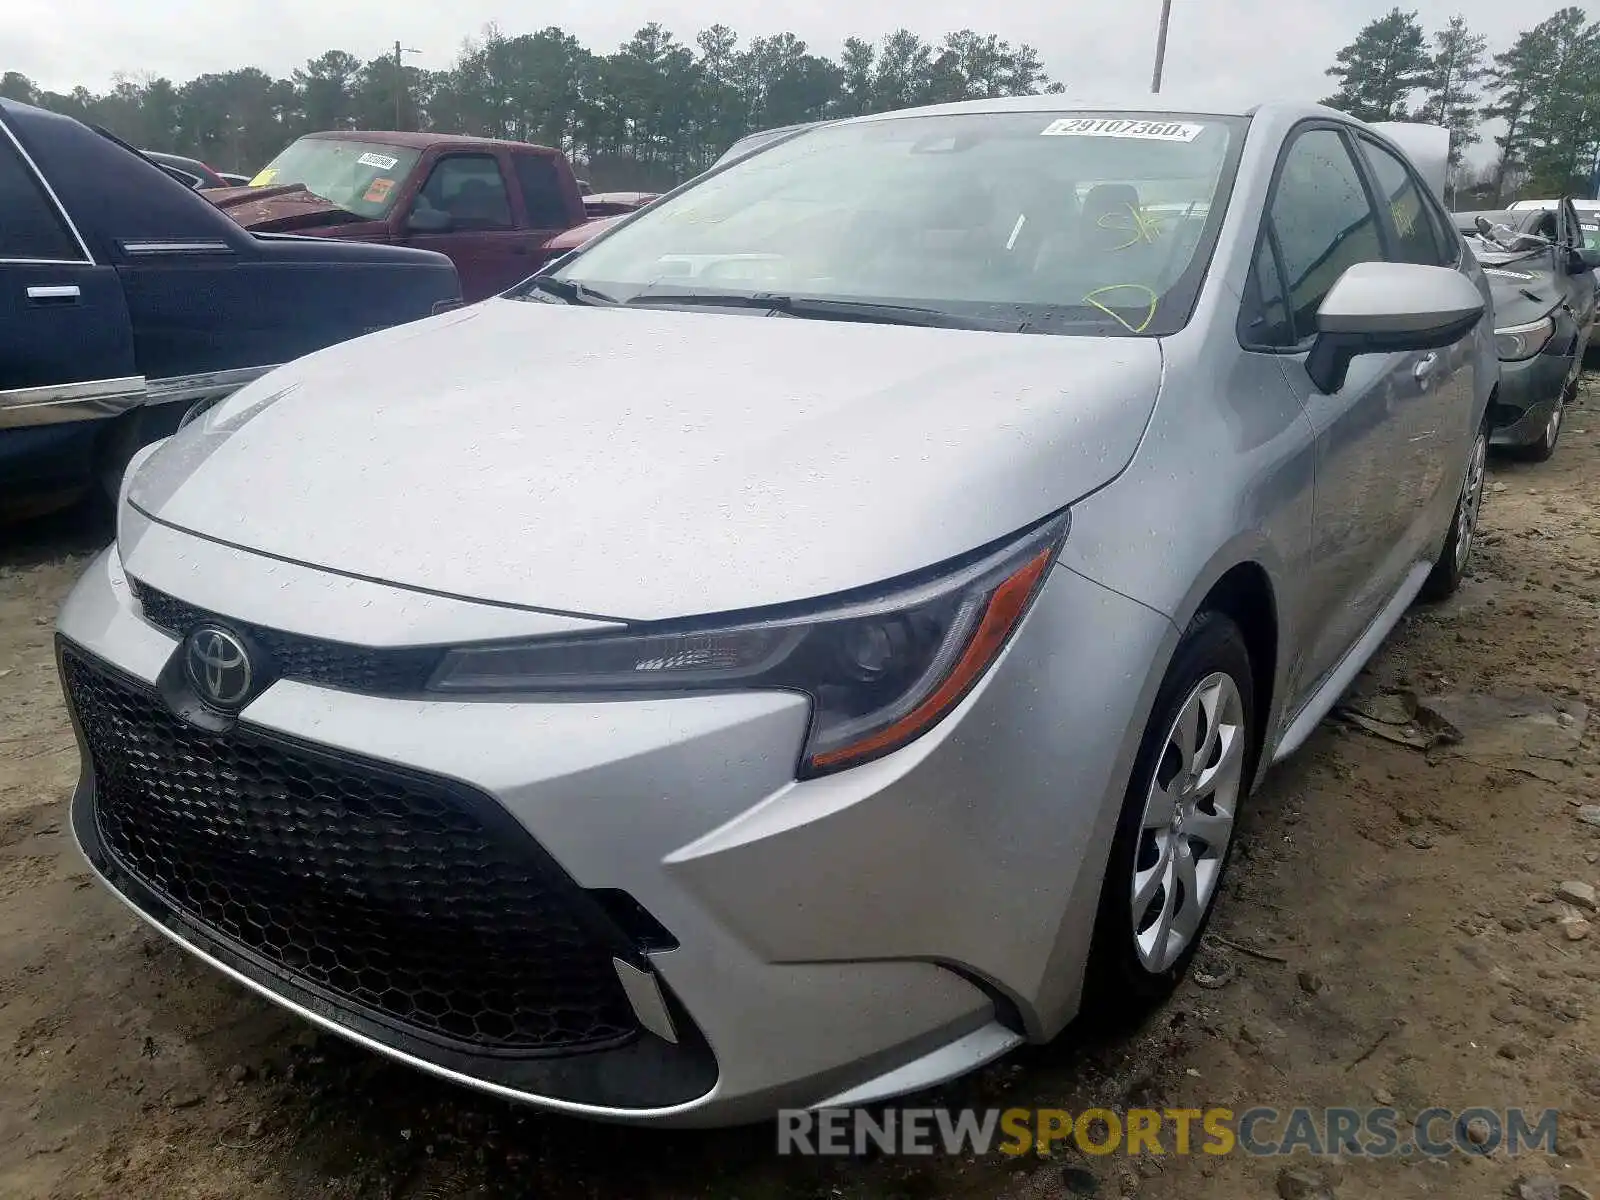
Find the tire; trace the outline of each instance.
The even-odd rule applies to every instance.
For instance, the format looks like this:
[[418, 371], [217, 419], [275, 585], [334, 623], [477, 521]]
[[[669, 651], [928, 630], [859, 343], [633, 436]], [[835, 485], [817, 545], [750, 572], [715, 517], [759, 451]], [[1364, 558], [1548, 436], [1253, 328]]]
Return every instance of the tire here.
[[1419, 599], [1425, 602], [1436, 602], [1449, 597], [1458, 589], [1468, 566], [1480, 515], [1483, 490], [1487, 473], [1488, 425], [1487, 417], [1475, 437], [1470, 453], [1461, 491], [1452, 515], [1449, 531], [1439, 556], [1419, 593]]
[[1546, 462], [1553, 456], [1564, 420], [1564, 409], [1575, 391], [1575, 384], [1570, 382], [1563, 390], [1562, 396], [1552, 411], [1538, 440], [1518, 449], [1518, 457], [1530, 462]]
[[[1258, 747], [1252, 664], [1242, 632], [1232, 619], [1218, 612], [1202, 612], [1189, 624], [1163, 680], [1137, 754], [1107, 863], [1090, 955], [1084, 1006], [1086, 1014], [1126, 1022], [1168, 997], [1184, 975], [1209, 920], [1232, 849], [1234, 822], [1254, 776]], [[1199, 718], [1194, 729], [1206, 756], [1197, 755], [1200, 787], [1186, 788], [1182, 781], [1195, 779], [1194, 770], [1186, 771], [1180, 747], [1191, 712]], [[1176, 806], [1185, 824], [1160, 824], [1158, 786], [1179, 788]], [[1170, 902], [1176, 902], [1165, 940], [1159, 929]], [[1180, 882], [1182, 862], [1189, 861], [1193, 892]], [[1207, 724], [1208, 696], [1218, 720]]]

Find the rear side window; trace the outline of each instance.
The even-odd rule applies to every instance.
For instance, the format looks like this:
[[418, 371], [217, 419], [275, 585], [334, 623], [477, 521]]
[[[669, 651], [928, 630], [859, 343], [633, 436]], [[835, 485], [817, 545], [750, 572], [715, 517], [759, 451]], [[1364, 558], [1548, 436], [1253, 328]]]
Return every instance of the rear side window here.
[[1362, 137], [1359, 144], [1373, 172], [1380, 203], [1387, 207], [1396, 238], [1391, 258], [1395, 261], [1426, 265], [1446, 265], [1456, 261], [1453, 253], [1447, 255], [1442, 248], [1420, 186], [1415, 177], [1401, 160], [1384, 148]]
[[83, 262], [85, 256], [53, 203], [7, 136], [0, 135], [0, 260], [47, 260]]
[[559, 173], [550, 157], [523, 153], [514, 155], [514, 162], [530, 227], [538, 229], [561, 229], [568, 225], [567, 205]]
[[1346, 269], [1358, 263], [1383, 260], [1378, 223], [1365, 186], [1340, 134], [1330, 129], [1314, 129], [1299, 135], [1285, 155], [1268, 215], [1277, 237], [1294, 330], [1301, 341], [1311, 336], [1316, 326], [1316, 314], [1325, 296]]

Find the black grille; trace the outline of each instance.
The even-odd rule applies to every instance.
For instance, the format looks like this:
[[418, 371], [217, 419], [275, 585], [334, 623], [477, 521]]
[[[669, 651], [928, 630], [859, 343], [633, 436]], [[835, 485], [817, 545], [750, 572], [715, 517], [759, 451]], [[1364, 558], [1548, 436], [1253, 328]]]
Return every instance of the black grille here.
[[224, 736], [205, 733], [178, 721], [154, 694], [63, 649], [62, 672], [95, 771], [95, 823], [104, 848], [121, 868], [203, 927], [332, 1000], [423, 1037], [478, 1052], [536, 1054], [601, 1048], [627, 1041], [638, 1029], [611, 960], [621, 938], [587, 894], [491, 799], [444, 781], [402, 774], [237, 728]]
[[376, 649], [288, 633], [220, 617], [135, 580], [130, 584], [147, 620], [181, 639], [198, 624], [215, 621], [244, 634], [271, 658], [271, 673], [278, 677], [375, 695], [412, 694], [423, 690], [443, 653], [437, 648]]

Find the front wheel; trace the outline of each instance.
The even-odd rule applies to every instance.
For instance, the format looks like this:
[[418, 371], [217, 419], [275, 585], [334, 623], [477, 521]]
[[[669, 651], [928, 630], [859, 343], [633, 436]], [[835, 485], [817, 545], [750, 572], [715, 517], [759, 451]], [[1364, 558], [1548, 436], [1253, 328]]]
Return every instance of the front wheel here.
[[1459, 587], [1469, 563], [1482, 506], [1482, 497], [1487, 471], [1488, 439], [1487, 417], [1474, 439], [1462, 487], [1443, 548], [1419, 594], [1419, 598], [1427, 602], [1443, 600], [1453, 594]]
[[1566, 404], [1575, 390], [1575, 386], [1569, 383], [1549, 415], [1538, 440], [1520, 449], [1520, 457], [1533, 462], [1546, 462], [1553, 456], [1561, 429]]
[[1108, 861], [1091, 952], [1086, 1007], [1107, 1013], [1155, 1003], [1172, 992], [1193, 957], [1215, 901], [1232, 846], [1235, 819], [1254, 769], [1256, 713], [1250, 657], [1242, 633], [1230, 617], [1205, 611], [1195, 618], [1181, 641], [1162, 684], [1139, 750]]

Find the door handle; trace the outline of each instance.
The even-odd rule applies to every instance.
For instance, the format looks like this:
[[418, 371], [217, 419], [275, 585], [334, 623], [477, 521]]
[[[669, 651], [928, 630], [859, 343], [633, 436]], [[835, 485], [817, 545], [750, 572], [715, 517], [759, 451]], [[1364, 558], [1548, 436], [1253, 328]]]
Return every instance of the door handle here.
[[35, 285], [26, 287], [27, 299], [37, 304], [76, 304], [82, 295], [78, 285], [59, 285], [43, 286]]

